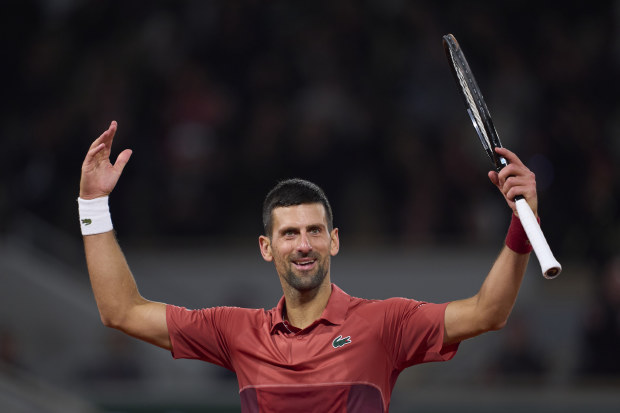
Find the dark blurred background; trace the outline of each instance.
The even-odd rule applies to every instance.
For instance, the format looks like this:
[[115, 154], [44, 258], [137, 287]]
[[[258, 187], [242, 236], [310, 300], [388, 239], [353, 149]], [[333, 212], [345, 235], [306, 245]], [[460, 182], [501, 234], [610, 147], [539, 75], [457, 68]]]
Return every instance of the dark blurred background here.
[[[380, 251], [376, 262], [390, 262], [389, 251], [426, 251], [444, 261], [460, 260], [459, 250], [476, 251], [489, 266], [509, 223], [509, 210], [486, 176], [490, 163], [480, 148], [445, 59], [440, 36], [453, 32], [462, 46], [477, 77], [504, 145], [515, 151], [537, 176], [543, 230], [566, 271], [552, 284], [535, 283], [526, 297], [554, 298], [559, 307], [549, 312], [573, 321], [572, 368], [554, 369], [529, 353], [519, 355], [499, 337], [494, 347], [499, 361], [489, 355], [478, 377], [492, 377], [528, 366], [536, 377], [546, 374], [554, 385], [585, 379], [620, 387], [620, 269], [616, 258], [620, 244], [620, 218], [618, 213], [620, 106], [617, 99], [620, 56], [619, 1], [576, 2], [351, 1], [164, 1], [22, 0], [0, 4], [2, 67], [0, 194], [0, 233], [3, 249], [0, 279], [6, 300], [0, 316], [2, 355], [11, 371], [23, 369], [66, 388], [98, 375], [94, 366], [80, 366], [81, 374], [52, 375], [59, 366], [39, 363], [40, 348], [49, 339], [71, 364], [62, 332], [55, 329], [56, 317], [42, 330], [36, 320], [18, 314], [49, 311], [31, 287], [55, 303], [61, 295], [69, 308], [95, 312], [83, 325], [98, 324], [81, 253], [76, 201], [81, 163], [90, 144], [114, 119], [120, 123], [112, 156], [129, 147], [135, 152], [110, 200], [114, 223], [127, 253], [152, 264], [173, 250], [201, 258], [212, 247], [232, 262], [247, 259], [238, 249], [253, 248], [261, 229], [260, 212], [263, 196], [280, 179], [296, 176], [312, 180], [324, 188], [333, 205], [344, 248], [351, 250], [350, 260]], [[140, 409], [153, 391], [138, 364], [118, 364], [145, 395], [127, 403], [108, 396], [95, 385], [69, 395], [101, 405]], [[516, 316], [508, 343], [528, 342], [528, 314]], [[235, 294], [224, 304], [275, 305], [279, 292], [262, 301]], [[136, 346], [97, 330], [108, 347]], [[0, 400], [21, 400], [7, 378]], [[272, 293], [279, 288], [273, 279], [264, 278]], [[217, 291], [217, 279], [200, 280]], [[551, 341], [542, 345], [557, 349], [565, 344]], [[472, 289], [481, 283], [477, 277], [466, 282]], [[143, 363], [159, 363], [161, 354]], [[481, 402], [473, 400], [474, 410], [481, 411]], [[83, 357], [106, 360], [92, 353]], [[45, 274], [56, 271], [58, 280]], [[25, 276], [31, 284], [18, 284]], [[47, 350], [45, 360], [56, 356]]]

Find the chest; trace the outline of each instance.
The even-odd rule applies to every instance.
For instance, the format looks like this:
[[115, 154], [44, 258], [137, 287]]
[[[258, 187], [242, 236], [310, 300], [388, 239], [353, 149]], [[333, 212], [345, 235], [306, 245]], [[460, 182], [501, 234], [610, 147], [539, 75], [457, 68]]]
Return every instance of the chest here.
[[378, 331], [364, 323], [344, 323], [340, 325], [319, 324], [307, 332], [291, 333], [280, 331], [273, 333], [255, 330], [248, 336], [236, 341], [231, 356], [239, 380], [240, 388], [249, 385], [266, 385], [276, 383], [302, 384], [306, 383], [363, 382], [376, 383], [388, 376], [392, 368], [391, 356], [386, 350]]

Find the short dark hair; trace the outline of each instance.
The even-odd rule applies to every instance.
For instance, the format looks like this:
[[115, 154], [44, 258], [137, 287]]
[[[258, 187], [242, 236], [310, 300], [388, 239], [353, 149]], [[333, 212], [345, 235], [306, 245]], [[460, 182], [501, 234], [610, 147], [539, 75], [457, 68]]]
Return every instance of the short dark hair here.
[[268, 193], [264, 201], [262, 215], [264, 231], [266, 236], [271, 236], [273, 228], [272, 213], [275, 208], [294, 206], [304, 204], [321, 203], [325, 209], [328, 227], [329, 232], [333, 229], [333, 213], [329, 202], [323, 190], [317, 185], [309, 181], [297, 178], [294, 178], [281, 181], [272, 189]]

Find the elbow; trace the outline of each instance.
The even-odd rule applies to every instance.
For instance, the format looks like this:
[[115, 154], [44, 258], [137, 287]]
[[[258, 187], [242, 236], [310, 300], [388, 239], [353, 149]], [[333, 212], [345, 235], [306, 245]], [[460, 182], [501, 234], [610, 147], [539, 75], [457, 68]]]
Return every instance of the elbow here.
[[120, 324], [117, 319], [107, 316], [103, 314], [100, 314], [100, 318], [102, 323], [105, 327], [111, 328], [118, 329], [120, 328]]
[[111, 328], [119, 330], [122, 330], [123, 324], [123, 317], [121, 317], [117, 314], [103, 311], [100, 311], [100, 319], [102, 323], [105, 327]]
[[506, 326], [507, 322], [507, 317], [499, 316], [500, 315], [495, 315], [487, 318], [484, 323], [484, 330], [487, 331], [498, 331], [502, 329]]
[[506, 326], [510, 313], [510, 309], [506, 308], [502, 306], [491, 306], [493, 307], [488, 307], [478, 312], [480, 318], [479, 319], [480, 326], [484, 332], [497, 331], [501, 330]]
[[104, 326], [123, 331], [131, 318], [132, 309], [135, 308], [136, 303], [129, 303], [129, 304], [118, 302], [98, 302], [97, 304], [101, 321]]
[[506, 326], [507, 322], [507, 317], [505, 317], [500, 314], [495, 313], [491, 311], [486, 311], [482, 314], [479, 314], [479, 317], [476, 322], [477, 326], [478, 334], [482, 334], [488, 332], [494, 331], [498, 331], [502, 329]]
[[507, 320], [506, 319], [502, 319], [500, 320], [495, 320], [489, 324], [488, 332], [489, 331], [498, 331], [502, 329], [506, 326], [507, 322]]

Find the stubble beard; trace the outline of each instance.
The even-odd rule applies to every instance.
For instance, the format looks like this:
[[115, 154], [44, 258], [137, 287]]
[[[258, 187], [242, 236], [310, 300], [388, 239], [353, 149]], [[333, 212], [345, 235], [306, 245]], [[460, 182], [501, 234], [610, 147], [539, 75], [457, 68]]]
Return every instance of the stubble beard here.
[[315, 257], [317, 260], [317, 266], [313, 274], [305, 274], [301, 275], [297, 274], [291, 263], [289, 262], [287, 267], [282, 275], [287, 284], [291, 287], [300, 292], [308, 292], [317, 289], [323, 282], [328, 273], [329, 259], [325, 260], [320, 260], [320, 257]]

